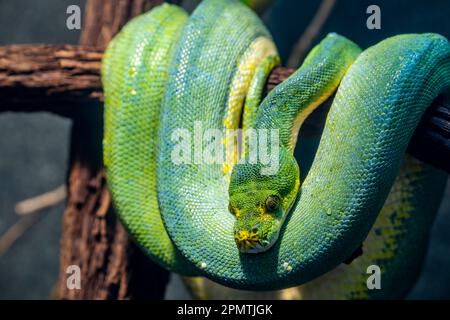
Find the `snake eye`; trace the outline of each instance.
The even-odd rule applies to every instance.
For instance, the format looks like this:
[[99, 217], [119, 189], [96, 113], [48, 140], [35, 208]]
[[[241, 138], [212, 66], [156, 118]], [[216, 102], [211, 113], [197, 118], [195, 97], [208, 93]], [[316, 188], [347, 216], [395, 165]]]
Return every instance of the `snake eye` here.
[[273, 212], [277, 210], [279, 206], [280, 199], [279, 197], [275, 195], [270, 195], [272, 196], [268, 196], [265, 202], [266, 210], [270, 212]]
[[230, 204], [229, 203], [228, 208], [229, 212], [234, 215], [235, 215], [236, 212], [234, 207]]

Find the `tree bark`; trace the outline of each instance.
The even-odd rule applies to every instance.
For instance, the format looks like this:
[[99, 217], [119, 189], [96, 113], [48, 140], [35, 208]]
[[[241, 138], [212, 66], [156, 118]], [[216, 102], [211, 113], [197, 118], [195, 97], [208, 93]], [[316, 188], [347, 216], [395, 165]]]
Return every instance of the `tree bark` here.
[[[102, 162], [102, 144], [103, 122], [99, 71], [101, 54], [90, 49], [70, 47], [74, 50], [56, 50], [54, 56], [61, 72], [61, 83], [52, 79], [51, 83], [61, 90], [51, 88], [43, 82], [39, 85], [41, 97], [53, 101], [55, 93], [63, 100], [69, 99], [68, 104], [76, 96], [80, 98], [79, 105], [84, 107], [71, 114], [73, 121], [70, 156], [70, 166], [68, 180], [68, 199], [63, 218], [63, 231], [61, 243], [60, 272], [58, 291], [60, 299], [163, 299], [169, 276], [168, 272], [150, 261], [128, 238], [126, 232], [113, 213], [110, 195], [106, 185], [105, 174]], [[85, 20], [85, 27], [80, 40], [81, 45], [104, 49], [110, 39], [129, 19], [162, 2], [163, 1], [125, 0], [89, 0], [86, 5]], [[68, 277], [66, 270], [69, 265], [78, 265], [81, 271], [81, 290], [71, 289], [66, 285]], [[65, 85], [67, 78], [77, 84], [73, 87]], [[94, 66], [96, 71], [96, 79], [90, 76]], [[80, 51], [87, 52], [83, 57], [79, 56]], [[97, 61], [85, 59], [85, 55]]]
[[92, 47], [68, 45], [11, 45], [0, 47], [0, 111], [22, 111], [26, 112], [37, 111], [50, 111], [64, 116], [71, 117], [78, 113], [80, 108], [99, 101], [103, 97], [100, 78], [100, 69], [103, 52]]
[[[0, 111], [48, 111], [72, 118], [79, 114], [82, 109], [90, 108], [103, 99], [100, 76], [101, 59], [103, 51], [97, 47], [60, 45], [12, 45], [0, 47]], [[444, 95], [437, 98], [427, 111], [414, 134], [407, 151], [422, 161], [429, 163], [450, 173], [450, 146], [448, 142], [450, 135], [450, 97]], [[317, 135], [321, 130], [332, 100], [331, 98], [308, 118], [302, 130], [303, 134]], [[290, 76], [295, 70], [278, 66], [271, 74], [266, 85], [266, 93]]]

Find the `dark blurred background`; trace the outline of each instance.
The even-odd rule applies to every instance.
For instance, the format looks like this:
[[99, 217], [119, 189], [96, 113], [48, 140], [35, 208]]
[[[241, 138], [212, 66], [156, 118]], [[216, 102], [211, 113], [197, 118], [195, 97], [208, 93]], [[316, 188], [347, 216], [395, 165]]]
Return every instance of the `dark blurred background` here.
[[[14, 113], [0, 113], [0, 237], [21, 218], [14, 211], [15, 204], [19, 201], [51, 190], [64, 183], [67, 170], [69, 139], [71, 124], [69, 120], [45, 113], [22, 114]], [[450, 13], [450, 0], [397, 0], [371, 1], [338, 0], [320, 35], [313, 43], [317, 43], [327, 32], [337, 32], [349, 38], [365, 48], [389, 36], [401, 33], [436, 32], [450, 38], [450, 25], [447, 20]], [[60, 204], [42, 212], [39, 221], [19, 238], [0, 259], [0, 299], [45, 299], [50, 298], [58, 277], [59, 243], [61, 232], [61, 216], [65, 203]], [[66, 29], [66, 10], [69, 5], [78, 4], [84, 11], [84, 1], [68, 0], [0, 0], [0, 45], [16, 43], [78, 43], [79, 31]], [[427, 256], [421, 276], [408, 298], [416, 299], [450, 299], [450, 293], [450, 228], [450, 183], [448, 183], [445, 196], [433, 228]], [[264, 19], [276, 42], [283, 61], [287, 60], [292, 47], [308, 24], [319, 6], [320, 1], [278, 0], [272, 8], [264, 14]], [[371, 3], [381, 7], [381, 30], [369, 30], [366, 26], [366, 9]], [[166, 298], [189, 298], [177, 277], [172, 277]], [[188, 10], [192, 9], [198, 1], [190, 0], [183, 3]]]

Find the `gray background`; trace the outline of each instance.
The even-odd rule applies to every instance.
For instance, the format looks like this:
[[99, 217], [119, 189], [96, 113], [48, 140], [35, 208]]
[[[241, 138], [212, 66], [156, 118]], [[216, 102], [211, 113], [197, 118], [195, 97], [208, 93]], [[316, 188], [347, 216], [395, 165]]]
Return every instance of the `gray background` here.
[[[24, 114], [0, 113], [0, 235], [20, 218], [14, 213], [15, 202], [50, 190], [65, 182], [71, 121], [45, 113]], [[409, 32], [438, 32], [450, 38], [450, 25], [447, 20], [450, 12], [450, 2], [445, 0], [425, 1], [398, 0], [394, 1], [365, 1], [339, 0], [319, 39], [331, 31], [343, 34], [365, 48], [390, 35]], [[50, 296], [58, 278], [59, 241], [61, 233], [61, 215], [65, 205], [61, 204], [43, 212], [41, 220], [16, 242], [0, 260], [0, 299], [46, 299]], [[84, 1], [66, 0], [0, 0], [0, 45], [15, 43], [77, 43], [80, 32], [68, 30], [65, 26], [67, 5], [78, 4], [84, 9]], [[421, 276], [409, 298], [450, 298], [450, 235], [450, 189], [448, 184], [444, 201], [433, 228], [429, 249]], [[285, 62], [291, 47], [315, 12], [318, 1], [281, 0], [266, 14], [265, 20], [274, 37]], [[365, 26], [366, 16], [365, 11], [369, 4], [379, 4], [382, 12], [382, 30], [370, 31]], [[167, 298], [188, 298], [185, 292], [176, 276], [170, 283]], [[195, 1], [189, 1], [187, 7], [192, 7]]]

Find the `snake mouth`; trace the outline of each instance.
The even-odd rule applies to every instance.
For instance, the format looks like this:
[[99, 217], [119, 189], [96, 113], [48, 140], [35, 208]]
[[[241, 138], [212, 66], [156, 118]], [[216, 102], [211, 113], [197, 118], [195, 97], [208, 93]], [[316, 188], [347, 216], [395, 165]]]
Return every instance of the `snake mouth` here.
[[254, 233], [249, 232], [245, 230], [235, 233], [235, 241], [238, 248], [240, 252], [245, 253], [259, 253], [264, 252], [271, 248], [275, 241], [271, 241], [264, 239], [260, 239], [258, 235]]
[[237, 245], [240, 252], [245, 253], [259, 253], [267, 250], [261, 243], [260, 241], [240, 241], [242, 242], [237, 242]]

